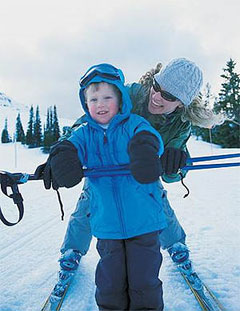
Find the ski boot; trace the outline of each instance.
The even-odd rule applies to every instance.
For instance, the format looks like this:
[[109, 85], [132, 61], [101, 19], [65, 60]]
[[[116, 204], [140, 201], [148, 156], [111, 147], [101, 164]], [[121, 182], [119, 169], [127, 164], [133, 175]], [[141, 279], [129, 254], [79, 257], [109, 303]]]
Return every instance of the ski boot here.
[[168, 250], [170, 256], [174, 263], [176, 263], [184, 274], [191, 274], [192, 272], [192, 267], [191, 262], [189, 259], [189, 251], [186, 245], [180, 242], [176, 242], [178, 243], [174, 243]]
[[62, 254], [59, 260], [60, 266], [60, 270], [58, 273], [58, 281], [53, 290], [50, 299], [51, 303], [55, 303], [60, 300], [71, 281], [79, 265], [80, 260], [81, 258], [81, 254], [77, 251], [72, 249], [68, 249], [64, 254]]
[[202, 286], [200, 279], [198, 278], [196, 273], [193, 271], [191, 259], [190, 261], [189, 256], [189, 251], [186, 245], [180, 242], [177, 242], [172, 245], [168, 250], [169, 253], [173, 262], [177, 265], [180, 272], [185, 275], [185, 276], [191, 284], [195, 290], [201, 290]]

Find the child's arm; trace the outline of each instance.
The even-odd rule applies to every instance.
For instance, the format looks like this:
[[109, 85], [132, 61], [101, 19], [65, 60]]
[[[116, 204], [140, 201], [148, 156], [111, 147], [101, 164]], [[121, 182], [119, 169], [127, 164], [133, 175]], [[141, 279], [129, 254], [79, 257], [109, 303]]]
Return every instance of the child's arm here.
[[[180, 169], [186, 165], [186, 160], [189, 155], [186, 148], [186, 143], [190, 136], [191, 127], [190, 123], [185, 122], [185, 123], [182, 122], [178, 124], [178, 131], [175, 137], [169, 137], [169, 139], [165, 139], [164, 154], [158, 153], [161, 157], [161, 161], [164, 173], [161, 176], [164, 182], [175, 182], [181, 180], [182, 176], [184, 177], [188, 171]], [[148, 124], [146, 120], [145, 124], [143, 121], [137, 129], [137, 131], [145, 130], [150, 131], [159, 138], [160, 134], [153, 128], [147, 129]], [[163, 151], [163, 147], [160, 146], [160, 151]], [[161, 136], [160, 139], [161, 142]]]
[[157, 181], [163, 173], [161, 162], [159, 156], [159, 149], [162, 154], [161, 141], [160, 139], [152, 133], [146, 130], [142, 130], [133, 136], [129, 143], [128, 149], [130, 160], [130, 169], [133, 176], [139, 183], [151, 183]]

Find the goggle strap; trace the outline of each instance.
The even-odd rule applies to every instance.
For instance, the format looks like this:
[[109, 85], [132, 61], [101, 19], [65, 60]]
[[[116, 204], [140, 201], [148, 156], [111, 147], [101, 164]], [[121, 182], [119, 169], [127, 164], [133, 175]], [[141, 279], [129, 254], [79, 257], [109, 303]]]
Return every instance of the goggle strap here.
[[97, 70], [95, 70], [89, 73], [80, 80], [80, 82], [79, 82], [81, 87], [85, 86], [96, 76], [100, 76], [100, 77], [112, 80], [120, 80], [120, 77], [118, 73], [114, 74], [115, 73], [107, 73], [101, 72]]

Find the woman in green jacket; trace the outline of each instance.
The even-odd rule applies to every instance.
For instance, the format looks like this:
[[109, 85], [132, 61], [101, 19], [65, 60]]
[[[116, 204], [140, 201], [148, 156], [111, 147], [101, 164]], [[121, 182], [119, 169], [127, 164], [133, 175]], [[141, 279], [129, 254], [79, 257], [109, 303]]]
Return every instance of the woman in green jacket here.
[[[221, 116], [215, 115], [212, 111], [205, 108], [198, 96], [202, 83], [202, 72], [195, 63], [183, 58], [172, 60], [162, 71], [159, 63], [155, 69], [148, 72], [140, 79], [139, 83], [134, 83], [128, 86], [129, 92], [132, 102], [133, 107], [132, 112], [144, 117], [161, 135], [164, 143], [165, 151], [161, 159], [165, 173], [162, 177], [163, 181], [169, 183], [179, 181], [186, 175], [186, 171], [180, 169], [186, 165], [186, 160], [189, 155], [186, 146], [186, 144], [191, 134], [191, 124], [196, 125], [201, 127], [210, 128], [221, 122]], [[74, 274], [74, 272], [78, 266], [81, 256], [87, 253], [92, 238], [89, 219], [90, 214], [89, 207], [89, 201], [91, 198], [91, 192], [86, 181], [75, 211], [71, 215], [61, 251], [59, 279], [52, 296], [53, 299], [61, 295], [65, 287]], [[177, 263], [184, 273], [192, 274], [192, 267], [189, 257], [189, 252], [185, 242], [186, 235], [168, 201], [166, 192], [164, 189], [164, 211], [168, 225], [168, 227], [162, 231], [159, 237], [162, 249], [167, 249], [172, 259]], [[75, 122], [71, 130], [78, 128], [84, 121], [84, 116]], [[158, 186], [162, 187], [160, 181]]]

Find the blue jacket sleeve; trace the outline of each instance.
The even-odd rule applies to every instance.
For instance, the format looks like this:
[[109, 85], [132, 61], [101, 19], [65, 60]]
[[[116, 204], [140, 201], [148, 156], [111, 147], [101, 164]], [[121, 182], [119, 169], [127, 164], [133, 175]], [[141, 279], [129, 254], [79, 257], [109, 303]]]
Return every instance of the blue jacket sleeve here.
[[85, 165], [86, 161], [86, 145], [84, 137], [84, 132], [83, 127], [81, 127], [74, 131], [73, 131], [71, 135], [68, 139], [76, 148], [78, 152], [78, 156], [83, 166]]
[[148, 121], [143, 118], [139, 116], [136, 117], [138, 117], [140, 121], [138, 125], [135, 127], [134, 134], [136, 134], [142, 131], [147, 131], [154, 135], [158, 138], [160, 145], [158, 155], [161, 156], [163, 154], [164, 150], [164, 146], [162, 138], [160, 134], [152, 127]]

